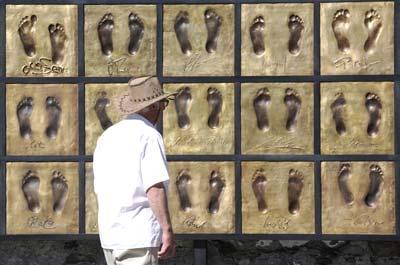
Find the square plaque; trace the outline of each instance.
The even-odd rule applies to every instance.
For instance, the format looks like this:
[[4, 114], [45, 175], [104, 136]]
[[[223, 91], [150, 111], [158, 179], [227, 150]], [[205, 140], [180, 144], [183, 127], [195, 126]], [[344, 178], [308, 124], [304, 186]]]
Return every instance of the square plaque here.
[[85, 72], [86, 76], [131, 76], [152, 75], [156, 75], [156, 42], [157, 22], [156, 5], [85, 5]]
[[79, 191], [78, 186], [79, 180], [78, 163], [71, 163], [48, 162], [44, 163], [7, 163], [7, 177], [6, 181], [7, 189], [7, 234], [77, 234], [79, 231], [79, 221], [78, 217], [79, 207]]
[[[241, 67], [242, 75], [247, 76], [276, 75], [313, 75], [313, 69], [313, 4], [242, 4], [242, 20], [241, 29], [242, 35], [241, 60], [242, 64]], [[260, 48], [263, 43], [264, 49]]]
[[[199, 5], [191, 4], [189, 5], [164, 5], [164, 19], [163, 54], [164, 65], [163, 72], [165, 76], [232, 76], [234, 72], [234, 7], [232, 4], [220, 5]], [[178, 42], [178, 34], [182, 40]], [[210, 40], [209, 44], [206, 43]]]
[[242, 162], [242, 227], [243, 233], [250, 234], [263, 234], [267, 233], [286, 234], [311, 234], [315, 232], [314, 207], [314, 163], [310, 162]]
[[6, 5], [6, 70], [6, 76], [39, 77], [58, 77], [77, 76], [77, 5]]
[[[327, 234], [395, 234], [395, 175], [393, 162], [381, 162], [370, 161], [366, 162], [323, 162], [321, 167], [322, 191], [322, 233]], [[369, 193], [368, 200], [365, 199]], [[369, 206], [365, 203], [368, 201]], [[381, 193], [380, 197], [377, 193]]]
[[325, 75], [380, 74], [384, 74], [388, 75], [394, 73], [394, 2], [385, 2], [344, 3], [321, 3], [321, 22], [320, 27], [321, 37], [321, 74]]

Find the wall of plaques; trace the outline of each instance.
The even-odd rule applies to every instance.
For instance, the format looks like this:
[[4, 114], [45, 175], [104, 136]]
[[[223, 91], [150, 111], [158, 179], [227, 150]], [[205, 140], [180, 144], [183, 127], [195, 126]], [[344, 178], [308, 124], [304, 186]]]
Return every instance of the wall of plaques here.
[[167, 92], [177, 92], [176, 98], [165, 111], [158, 127], [163, 134], [169, 165], [170, 182], [168, 196], [173, 226], [178, 237], [196, 239], [238, 238], [332, 239], [373, 238], [399, 239], [399, 204], [397, 190], [399, 174], [399, 57], [400, 3], [393, 1], [318, 1], [288, 0], [284, 3], [235, 1], [209, 3], [189, 1], [177, 4], [172, 1], [126, 1], [122, 4], [106, 4], [80, 0], [30, 4], [10, 0], [0, 6], [0, 237], [23, 235], [65, 235], [85, 238], [98, 233], [96, 197], [93, 188], [92, 157], [98, 136], [123, 118], [116, 115], [112, 98], [126, 87], [131, 76], [158, 75]]

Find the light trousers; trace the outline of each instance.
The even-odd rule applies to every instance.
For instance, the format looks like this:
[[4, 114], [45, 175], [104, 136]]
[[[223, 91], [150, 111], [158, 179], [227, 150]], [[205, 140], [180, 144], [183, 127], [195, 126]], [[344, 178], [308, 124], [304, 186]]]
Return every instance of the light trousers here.
[[158, 265], [158, 248], [154, 247], [155, 248], [141, 248], [135, 249], [119, 250], [103, 249], [107, 265]]

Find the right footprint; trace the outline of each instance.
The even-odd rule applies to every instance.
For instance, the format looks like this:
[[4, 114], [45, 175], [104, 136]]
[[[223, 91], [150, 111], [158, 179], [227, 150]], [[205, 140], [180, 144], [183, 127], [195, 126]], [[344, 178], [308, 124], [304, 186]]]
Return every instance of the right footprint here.
[[209, 213], [214, 214], [218, 212], [219, 211], [220, 203], [222, 196], [223, 191], [225, 187], [225, 181], [223, 177], [222, 179], [220, 172], [215, 170], [214, 169], [211, 173], [209, 183], [211, 191], [211, 195], [209, 204], [208, 209]]
[[39, 193], [40, 180], [38, 176], [33, 171], [29, 170], [24, 177], [22, 183], [22, 187], [21, 187], [28, 205], [28, 207], [32, 212], [37, 213], [40, 211], [41, 207], [40, 208]]
[[114, 21], [112, 13], [108, 13], [103, 16], [103, 17], [99, 23], [97, 28], [99, 41], [100, 41], [102, 53], [107, 56], [111, 55], [113, 51], [113, 41], [112, 36], [114, 25]]
[[367, 129], [367, 132], [369, 136], [374, 137], [378, 134], [381, 121], [381, 116], [382, 104], [380, 98], [374, 93], [367, 93], [366, 96], [365, 106], [369, 114], [369, 121]]
[[35, 25], [37, 21], [37, 16], [33, 14], [30, 18], [27, 16], [23, 17], [20, 22], [18, 28], [18, 32], [26, 54], [27, 56], [32, 57], [36, 54], [36, 46], [34, 38], [35, 27], [33, 26]]
[[190, 42], [188, 33], [189, 29], [189, 17], [188, 12], [184, 11], [180, 11], [176, 17], [175, 20], [174, 28], [182, 53], [189, 56], [190, 55], [192, 51], [192, 47]]
[[348, 182], [351, 177], [350, 163], [344, 163], [342, 164], [341, 164], [338, 176], [338, 185], [343, 199], [346, 205], [352, 205], [354, 202], [354, 196], [349, 187], [349, 186]]
[[346, 53], [348, 52], [350, 48], [350, 44], [349, 40], [347, 36], [350, 25], [350, 13], [348, 9], [340, 9], [335, 12], [334, 17], [332, 23], [332, 27], [337, 43], [338, 49], [342, 52]]
[[258, 128], [262, 131], [268, 131], [269, 129], [268, 109], [271, 102], [271, 98], [269, 94], [269, 90], [266, 88], [263, 88], [259, 89], [256, 96], [253, 101], [253, 106], [256, 114], [257, 120], [257, 124]]
[[184, 129], [186, 129], [190, 127], [190, 123], [189, 112], [191, 108], [192, 99], [191, 92], [189, 87], [184, 87], [179, 89], [174, 101], [175, 103], [175, 107], [177, 115], [179, 128]]
[[303, 29], [304, 31], [304, 23], [302, 19], [302, 18], [296, 15], [292, 14], [289, 18], [288, 26], [290, 33], [290, 35], [288, 45], [288, 49], [291, 54], [297, 56], [300, 52], [300, 45], [299, 45], [302, 35]]
[[335, 123], [336, 131], [339, 135], [343, 135], [346, 131], [346, 127], [344, 121], [343, 112], [344, 114], [344, 109], [346, 105], [346, 101], [344, 97], [343, 93], [338, 93], [335, 100], [330, 106], [332, 113], [332, 117]]
[[53, 195], [53, 210], [56, 214], [60, 214], [63, 212], [68, 196], [68, 186], [67, 181], [60, 171], [54, 171], [53, 173], [53, 177], [51, 183]]
[[288, 112], [286, 125], [286, 129], [289, 131], [293, 131], [296, 129], [297, 123], [297, 118], [298, 118], [301, 106], [301, 100], [296, 90], [295, 90], [291, 88], [287, 88], [285, 92], [284, 102], [287, 107]]
[[57, 98], [52, 96], [48, 96], [46, 100], [46, 108], [48, 115], [48, 126], [46, 129], [46, 135], [51, 139], [55, 139], [58, 133], [58, 130], [60, 125], [60, 121], [61, 111], [62, 113], [61, 107]]
[[299, 213], [300, 209], [300, 197], [302, 192], [303, 184], [303, 175], [299, 171], [292, 169], [289, 171], [288, 188], [288, 210], [292, 215], [296, 215]]
[[212, 9], [207, 9], [205, 12], [204, 16], [207, 30], [207, 36], [208, 34], [206, 45], [206, 49], [208, 53], [213, 53], [215, 52], [217, 47], [217, 43], [219, 36], [221, 26], [222, 22], [222, 18]]
[[255, 54], [260, 57], [261, 56], [265, 53], [264, 35], [265, 23], [264, 18], [261, 16], [257, 16], [253, 21], [252, 25], [250, 27], [250, 33], [251, 41], [253, 45], [253, 49]]
[[368, 33], [368, 37], [366, 41], [365, 40], [364, 48], [365, 52], [373, 52], [376, 46], [377, 41], [382, 31], [383, 26], [380, 14], [374, 9], [370, 9], [372, 10], [367, 11], [365, 15], [364, 24], [367, 29]]
[[60, 64], [64, 61], [65, 51], [67, 36], [63, 25], [57, 23], [56, 25], [50, 24], [48, 28], [48, 29], [50, 36], [52, 55], [52, 60], [54, 64]]
[[105, 130], [114, 124], [112, 122], [110, 119], [107, 114], [106, 109], [110, 104], [110, 101], [108, 97], [107, 99], [107, 94], [105, 91], [101, 91], [100, 94], [99, 98], [98, 98], [94, 107], [96, 114], [100, 123], [100, 124], [104, 131]]
[[265, 193], [267, 180], [264, 174], [264, 170], [262, 169], [257, 169], [252, 179], [252, 189], [254, 194], [256, 198], [258, 209], [261, 213], [267, 213], [268, 209], [265, 197]]
[[29, 139], [31, 137], [32, 133], [30, 121], [30, 119], [33, 109], [33, 98], [31, 97], [25, 97], [18, 103], [17, 110], [17, 116], [19, 124], [19, 129], [21, 137], [25, 139]]
[[384, 175], [382, 170], [379, 165], [373, 163], [370, 167], [370, 171], [369, 176], [370, 180], [369, 189], [367, 195], [366, 195], [364, 200], [365, 204], [369, 207], [376, 207], [379, 199], [381, 196], [383, 191], [384, 181]]
[[137, 53], [140, 47], [142, 39], [143, 39], [144, 31], [144, 24], [138, 15], [133, 13], [130, 13], [128, 18], [129, 18], [128, 26], [130, 31], [130, 37], [128, 49], [129, 54], [134, 55]]
[[190, 210], [192, 206], [191, 203], [190, 199], [188, 194], [187, 187], [191, 182], [191, 177], [188, 172], [187, 170], [181, 170], [179, 174], [175, 183], [178, 191], [179, 200], [181, 209], [186, 212]]
[[218, 89], [214, 87], [210, 87], [208, 90], [207, 97], [208, 104], [211, 111], [209, 115], [208, 122], [208, 126], [212, 129], [219, 127], [220, 113], [221, 115], [222, 106], [223, 102], [221, 93]]

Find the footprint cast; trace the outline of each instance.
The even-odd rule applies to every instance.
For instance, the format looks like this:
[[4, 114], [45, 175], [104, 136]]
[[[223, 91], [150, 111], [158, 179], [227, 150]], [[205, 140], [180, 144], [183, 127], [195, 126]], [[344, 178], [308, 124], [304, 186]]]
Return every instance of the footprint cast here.
[[36, 55], [36, 43], [34, 38], [35, 26], [35, 25], [37, 21], [37, 16], [35, 15], [31, 15], [31, 17], [26, 16], [22, 18], [19, 24], [18, 29], [18, 33], [20, 37], [26, 55], [30, 57], [32, 57]]
[[222, 23], [222, 18], [212, 9], [207, 9], [204, 14], [205, 22], [207, 30], [207, 36], [206, 49], [208, 53], [213, 53], [216, 51], [217, 47], [217, 42], [220, 34], [220, 30]]
[[331, 26], [335, 36], [337, 43], [338, 50], [344, 53], [348, 53], [350, 49], [350, 43], [348, 37], [348, 32], [350, 25], [350, 13], [348, 9], [340, 9], [335, 12]]
[[332, 104], [330, 106], [332, 114], [332, 117], [335, 123], [335, 126], [337, 134], [342, 135], [346, 132], [346, 126], [344, 120], [344, 112], [346, 104], [346, 102], [343, 92], [342, 94], [341, 92], [336, 94], [336, 98]]
[[292, 14], [289, 18], [288, 26], [290, 34], [288, 45], [288, 49], [291, 54], [295, 56], [297, 56], [300, 52], [300, 42], [304, 28], [304, 23], [301, 17], [297, 16], [299, 15]]
[[191, 44], [189, 40], [189, 27], [190, 25], [189, 16], [188, 12], [184, 11], [180, 11], [177, 15], [175, 19], [174, 28], [177, 39], [181, 49], [182, 53], [188, 56], [192, 53], [192, 48]]
[[53, 139], [55, 139], [58, 133], [58, 132], [60, 125], [60, 121], [62, 110], [59, 102], [57, 98], [53, 96], [49, 96], [46, 100], [46, 109], [48, 116], [48, 125], [45, 132], [48, 138]]
[[128, 47], [128, 51], [130, 55], [136, 55], [140, 47], [144, 34], [144, 24], [140, 18], [137, 14], [131, 12], [128, 17], [128, 24], [130, 35], [129, 43]]
[[41, 208], [39, 198], [39, 192], [40, 180], [36, 173], [34, 171], [28, 170], [22, 181], [22, 185], [21, 188], [24, 194], [24, 196], [27, 202], [29, 210], [35, 213], [36, 213], [40, 212]]
[[264, 17], [262, 16], [257, 16], [253, 21], [251, 26], [250, 27], [250, 36], [253, 47], [253, 50], [256, 55], [256, 56], [260, 57], [264, 55], [265, 51], [264, 36], [265, 24]]
[[338, 175], [338, 186], [343, 199], [346, 205], [352, 205], [354, 202], [354, 196], [349, 186], [349, 181], [352, 175], [351, 174], [351, 168], [349, 163], [344, 163], [340, 165], [340, 167]]
[[255, 171], [255, 172], [252, 179], [252, 184], [251, 182], [253, 192], [256, 199], [258, 210], [260, 212], [265, 214], [268, 210], [268, 208], [265, 196], [266, 186], [267, 182], [267, 178], [265, 176], [264, 171], [263, 169], [259, 169]]
[[372, 164], [370, 167], [370, 171], [369, 175], [370, 181], [369, 188], [364, 200], [365, 203], [368, 207], [375, 208], [383, 192], [384, 180], [384, 175], [382, 170], [380, 166], [376, 164]]
[[219, 127], [220, 117], [221, 114], [223, 101], [222, 96], [220, 92], [217, 88], [211, 86], [208, 90], [207, 95], [207, 99], [210, 111], [209, 117], [208, 120], [208, 124], [209, 128], [214, 129], [218, 127]]
[[179, 128], [184, 129], [188, 129], [190, 126], [190, 120], [189, 113], [191, 108], [192, 102], [192, 98], [191, 91], [189, 87], [184, 87], [179, 89], [174, 101], [175, 103], [175, 107], [177, 115], [177, 119]]
[[67, 36], [63, 25], [57, 23], [56, 25], [52, 24], [49, 25], [48, 29], [50, 36], [52, 55], [52, 60], [54, 64], [60, 64], [64, 61], [65, 51]]
[[370, 92], [366, 94], [365, 106], [369, 114], [369, 120], [367, 128], [367, 132], [369, 136], [374, 137], [376, 137], [379, 131], [379, 129], [381, 122], [381, 118], [382, 104], [380, 98], [374, 93], [370, 93]]
[[18, 103], [16, 113], [17, 111], [17, 117], [18, 119], [20, 136], [24, 139], [30, 139], [32, 135], [32, 131], [31, 127], [30, 118], [32, 114], [33, 108], [33, 98], [31, 97], [25, 97]]
[[97, 117], [103, 130], [105, 130], [111, 126], [113, 125], [113, 124], [107, 113], [106, 108], [110, 105], [110, 101], [105, 91], [101, 91], [97, 100], [96, 101], [94, 108]]
[[68, 186], [66, 178], [64, 177], [60, 171], [54, 171], [53, 173], [53, 177], [51, 182], [53, 197], [53, 210], [56, 214], [60, 214], [63, 212], [68, 196]]
[[295, 90], [291, 88], [287, 88], [285, 92], [284, 102], [287, 107], [288, 114], [287, 115], [286, 129], [291, 132], [295, 131], [295, 130], [297, 126], [297, 120], [300, 112], [301, 104], [301, 100], [296, 90]]
[[368, 37], [364, 45], [364, 51], [368, 53], [372, 53], [375, 49], [377, 44], [377, 42], [381, 34], [383, 26], [382, 20], [380, 14], [374, 9], [368, 10], [365, 14], [364, 24], [366, 28], [368, 33]]
[[113, 51], [113, 40], [112, 35], [114, 27], [114, 19], [112, 14], [110, 13], [106, 13], [102, 18], [98, 24], [97, 30], [98, 32], [98, 37], [100, 42], [102, 53], [107, 56], [111, 55]]
[[191, 183], [191, 176], [189, 175], [189, 171], [186, 169], [180, 171], [178, 175], [175, 183], [178, 193], [181, 211], [182, 210], [186, 212], [190, 211], [192, 207], [190, 197], [189, 199], [188, 191], [188, 187]]
[[264, 131], [264, 132], [269, 130], [270, 126], [269, 127], [268, 110], [271, 103], [271, 98], [269, 94], [269, 90], [266, 88], [262, 88], [257, 91], [257, 92], [256, 96], [253, 101], [253, 105], [256, 115], [257, 121], [257, 125], [259, 129], [259, 130]]
[[297, 215], [299, 213], [300, 209], [300, 199], [303, 187], [303, 176], [301, 172], [297, 170], [292, 169], [291, 168], [289, 172], [288, 187], [288, 209], [289, 213], [293, 215]]
[[208, 211], [210, 214], [214, 214], [218, 213], [223, 192], [226, 185], [225, 184], [225, 180], [221, 175], [221, 173], [217, 170], [213, 170], [211, 173], [209, 182], [210, 190], [211, 195], [208, 207]]

